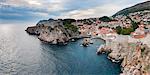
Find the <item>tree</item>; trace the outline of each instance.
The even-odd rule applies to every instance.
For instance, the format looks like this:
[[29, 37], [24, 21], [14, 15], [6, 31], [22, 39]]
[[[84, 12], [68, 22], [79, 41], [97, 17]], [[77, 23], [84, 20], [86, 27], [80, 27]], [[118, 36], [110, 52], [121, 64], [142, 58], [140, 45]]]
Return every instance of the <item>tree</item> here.
[[134, 29], [132, 28], [124, 28], [121, 30], [121, 34], [124, 35], [130, 35], [132, 31], [133, 33]]
[[64, 26], [65, 28], [70, 30], [74, 32], [77, 32], [78, 31], [78, 27], [74, 25], [70, 24], [67, 24], [67, 22]]
[[63, 20], [64, 24], [71, 24], [72, 22], [76, 22], [76, 20], [74, 19], [65, 19]]
[[132, 34], [130, 33], [134, 31], [134, 29], [132, 28], [122, 28], [121, 26], [117, 26], [116, 29], [117, 34], [128, 35]]
[[139, 22], [136, 22], [132, 20], [129, 16], [127, 16], [127, 19], [130, 19], [131, 21], [132, 26], [131, 26], [134, 30], [135, 31], [138, 27]]
[[119, 34], [121, 34], [122, 29], [121, 26], [117, 26], [116, 28], [116, 32]]
[[104, 16], [98, 19], [104, 22], [109, 22], [113, 20], [107, 16]]

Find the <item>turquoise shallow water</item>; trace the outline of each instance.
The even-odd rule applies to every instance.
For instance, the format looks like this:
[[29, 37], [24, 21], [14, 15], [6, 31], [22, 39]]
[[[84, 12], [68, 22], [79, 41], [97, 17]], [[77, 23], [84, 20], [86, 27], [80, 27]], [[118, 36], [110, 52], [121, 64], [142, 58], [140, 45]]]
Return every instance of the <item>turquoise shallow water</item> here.
[[107, 55], [104, 54], [99, 56], [95, 54], [97, 49], [103, 42], [102, 40], [97, 39], [93, 40], [96, 41], [88, 47], [81, 47], [80, 45], [82, 41], [83, 40], [79, 40], [75, 42], [71, 42], [66, 46], [60, 46], [45, 44], [38, 40], [36, 36], [32, 36], [27, 34], [24, 30], [25, 30], [27, 26], [20, 26], [12, 25], [6, 26], [0, 25], [0, 75], [119, 75], [120, 71], [120, 67], [119, 64], [113, 63], [109, 60], [107, 59]]

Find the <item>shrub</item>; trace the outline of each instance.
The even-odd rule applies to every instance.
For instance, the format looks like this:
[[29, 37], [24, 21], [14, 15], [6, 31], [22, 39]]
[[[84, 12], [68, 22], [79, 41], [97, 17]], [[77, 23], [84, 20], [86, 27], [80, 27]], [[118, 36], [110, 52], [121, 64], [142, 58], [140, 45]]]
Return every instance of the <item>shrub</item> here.
[[145, 51], [145, 47], [141, 49], [141, 52], [144, 52]]
[[65, 24], [64, 26], [65, 28], [70, 30], [74, 32], [77, 32], [78, 31], [78, 27], [74, 25], [70, 24]]

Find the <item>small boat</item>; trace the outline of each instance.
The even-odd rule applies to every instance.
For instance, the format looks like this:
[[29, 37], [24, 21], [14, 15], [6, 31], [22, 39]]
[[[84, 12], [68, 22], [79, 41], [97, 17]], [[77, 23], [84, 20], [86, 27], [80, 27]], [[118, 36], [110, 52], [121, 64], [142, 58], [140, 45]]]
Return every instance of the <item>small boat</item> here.
[[71, 39], [72, 42], [75, 42], [75, 39]]
[[93, 44], [92, 38], [90, 41], [90, 44]]

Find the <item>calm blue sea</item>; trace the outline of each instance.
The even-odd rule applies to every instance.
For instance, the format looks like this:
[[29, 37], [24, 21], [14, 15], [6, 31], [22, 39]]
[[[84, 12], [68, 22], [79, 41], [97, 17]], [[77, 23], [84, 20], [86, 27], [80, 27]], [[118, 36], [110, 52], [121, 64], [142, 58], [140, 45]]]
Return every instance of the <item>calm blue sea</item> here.
[[0, 75], [119, 75], [120, 71], [120, 67], [119, 64], [113, 63], [109, 60], [107, 59], [107, 55], [103, 54], [104, 55], [96, 55], [96, 51], [99, 46], [104, 43], [102, 40], [98, 39], [93, 40], [96, 41], [88, 47], [81, 47], [80, 45], [82, 41], [83, 40], [79, 40], [75, 42], [71, 42], [66, 46], [60, 46], [45, 44], [38, 40], [36, 36], [29, 35], [23, 30], [25, 30], [27, 26], [17, 25], [0, 25]]

